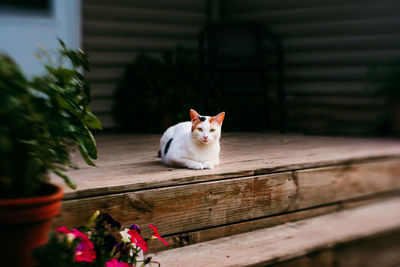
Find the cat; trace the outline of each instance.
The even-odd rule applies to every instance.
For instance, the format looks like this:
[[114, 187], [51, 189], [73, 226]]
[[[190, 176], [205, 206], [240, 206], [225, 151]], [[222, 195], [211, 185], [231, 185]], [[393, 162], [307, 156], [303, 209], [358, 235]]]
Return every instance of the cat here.
[[164, 133], [160, 140], [160, 147], [159, 156], [161, 156], [163, 163], [168, 166], [186, 167], [190, 169], [210, 169], [219, 164], [220, 143], [219, 142], [221, 134], [221, 127], [226, 113], [224, 111], [213, 117], [199, 115], [195, 110], [191, 109], [190, 114], [191, 121], [182, 122], [168, 128]]

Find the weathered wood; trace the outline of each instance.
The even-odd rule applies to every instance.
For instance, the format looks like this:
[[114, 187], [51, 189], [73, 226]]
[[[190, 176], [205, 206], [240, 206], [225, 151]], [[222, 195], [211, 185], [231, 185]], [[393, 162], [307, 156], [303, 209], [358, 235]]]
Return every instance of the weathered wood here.
[[295, 209], [301, 209], [335, 202], [339, 200], [345, 200], [384, 191], [394, 190], [400, 188], [400, 160], [389, 161], [364, 164], [353, 164], [345, 166], [341, 166], [321, 168], [297, 171], [295, 172], [299, 189], [298, 196], [296, 200]]
[[300, 211], [253, 220], [227, 225], [201, 230], [177, 234], [165, 238], [170, 244], [167, 248], [160, 242], [155, 242], [150, 246], [149, 252], [156, 252], [168, 249], [181, 247], [207, 241], [234, 235], [253, 231], [282, 224], [329, 213], [337, 211], [341, 209], [343, 205], [337, 204], [321, 207], [313, 209]]
[[[165, 251], [153, 254], [154, 259], [156, 259], [164, 266], [263, 266], [268, 264], [291, 260], [315, 252], [328, 250], [340, 245], [371, 237], [383, 235], [389, 233], [398, 233], [400, 229], [400, 197], [389, 200], [353, 209], [330, 214], [252, 232], [224, 238], [181, 248]], [[394, 254], [395, 260], [400, 260], [400, 254]], [[374, 251], [370, 250], [369, 257], [374, 257]]]
[[313, 217], [347, 209], [356, 208], [364, 205], [368, 205], [377, 202], [387, 200], [391, 198], [400, 196], [400, 191], [398, 190], [360, 198], [346, 201], [341, 201], [333, 204], [329, 204], [322, 206], [304, 210], [298, 210], [291, 212], [278, 215], [274, 215], [264, 218], [246, 221], [228, 225], [220, 226], [212, 228], [178, 234], [166, 237], [165, 238], [170, 244], [167, 248], [160, 242], [154, 242], [148, 252], [157, 252], [168, 249], [181, 247], [207, 241], [214, 240], [220, 238], [234, 235], [253, 231], [286, 223], [296, 221]]
[[400, 157], [400, 141], [394, 140], [354, 138], [339, 138], [293, 135], [281, 135], [250, 133], [224, 133], [222, 137], [221, 165], [217, 166], [211, 170], [202, 170], [198, 171], [180, 168], [170, 168], [163, 165], [157, 155], [160, 135], [121, 135], [97, 136], [99, 158], [96, 162], [98, 168], [86, 166], [77, 153], [73, 155], [73, 159], [82, 168], [78, 170], [72, 170], [67, 173], [78, 184], [78, 189], [74, 191], [66, 187], [60, 179], [53, 177], [53, 181], [63, 186], [66, 192], [66, 199], [71, 199], [163, 187], [180, 185], [192, 183], [265, 174], [290, 170], [295, 170], [336, 165], [347, 165], [353, 162], [370, 162], [378, 160], [394, 159]]
[[319, 251], [314, 251], [307, 255], [286, 261], [275, 263], [274, 266], [281, 267], [300, 267], [313, 266], [336, 267], [352, 267], [361, 266], [365, 267], [386, 266], [400, 266], [400, 231], [390, 232], [390, 233], [366, 238], [352, 242], [345, 243], [332, 248]]
[[152, 223], [157, 225], [159, 231], [165, 235], [180, 233], [238, 222], [288, 211], [296, 192], [296, 186], [292, 178], [291, 172], [277, 174], [257, 176], [224, 181], [211, 182], [167, 188], [155, 189], [129, 193], [82, 199], [65, 201], [61, 215], [55, 219], [54, 228], [62, 225], [75, 226], [83, 225], [95, 210], [100, 209], [111, 214], [118, 220], [126, 226], [134, 223], [144, 226]]

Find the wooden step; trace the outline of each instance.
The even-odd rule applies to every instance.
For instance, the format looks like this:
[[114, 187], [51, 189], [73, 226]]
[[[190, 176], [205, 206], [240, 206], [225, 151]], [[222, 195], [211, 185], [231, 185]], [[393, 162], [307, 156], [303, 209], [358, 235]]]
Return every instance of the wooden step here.
[[165, 248], [161, 243], [156, 243], [152, 246], [153, 252], [193, 244], [282, 224], [333, 212], [390, 197], [400, 194], [400, 140], [394, 140], [351, 138], [342, 138], [254, 133], [232, 133], [223, 135], [222, 144], [221, 165], [211, 170], [192, 170], [181, 168], [171, 168], [164, 166], [156, 156], [158, 147], [159, 135], [124, 135], [100, 136], [97, 140], [99, 151], [98, 169], [80, 164], [83, 168], [67, 172], [78, 183], [78, 191], [67, 190], [62, 212], [54, 221], [53, 228], [61, 226], [76, 227], [84, 224], [96, 210], [109, 213], [125, 227], [134, 223], [142, 225], [144, 237], [151, 235], [151, 229], [146, 229], [148, 224], [154, 224], [171, 245]]
[[400, 197], [396, 197], [389, 200], [379, 202], [352, 209], [264, 229], [252, 232], [246, 233], [152, 254], [154, 260], [160, 261], [161, 265], [170, 267], [201, 266], [215, 267], [234, 266], [265, 266], [271, 264], [278, 264], [278, 266], [398, 266], [400, 262]]

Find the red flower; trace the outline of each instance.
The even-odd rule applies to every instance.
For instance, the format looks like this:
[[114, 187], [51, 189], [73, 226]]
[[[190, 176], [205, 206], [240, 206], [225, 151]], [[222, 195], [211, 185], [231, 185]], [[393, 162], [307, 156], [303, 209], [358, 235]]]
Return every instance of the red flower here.
[[169, 245], [169, 243], [167, 242], [162, 238], [158, 232], [157, 227], [153, 226], [154, 225], [149, 225], [149, 227], [153, 229], [154, 233], [153, 231], [153, 237], [157, 238], [162, 241], [165, 245]]
[[96, 258], [96, 254], [94, 250], [94, 246], [92, 242], [87, 238], [84, 238], [78, 246], [75, 252], [75, 258], [76, 262], [93, 262]]
[[133, 265], [129, 265], [129, 264], [124, 262], [120, 262], [116, 259], [114, 258], [112, 259], [107, 262], [106, 263], [106, 267], [133, 267]]
[[131, 241], [143, 250], [143, 252], [146, 252], [148, 248], [148, 244], [147, 243], [139, 234], [135, 229], [130, 229], [128, 232], [128, 233], [131, 237]]
[[81, 242], [76, 249], [75, 254], [75, 261], [78, 262], [92, 262], [96, 259], [96, 254], [94, 250], [94, 246], [92, 242], [90, 241], [88, 237], [76, 229], [68, 230], [68, 228], [64, 226], [63, 227], [59, 227], [56, 231], [61, 233], [68, 234], [72, 234], [75, 238], [79, 238], [83, 240]]

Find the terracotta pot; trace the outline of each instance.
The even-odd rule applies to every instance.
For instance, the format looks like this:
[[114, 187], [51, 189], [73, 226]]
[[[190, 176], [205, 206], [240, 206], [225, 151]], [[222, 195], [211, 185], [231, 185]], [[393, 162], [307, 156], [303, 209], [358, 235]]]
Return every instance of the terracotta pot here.
[[61, 209], [62, 199], [64, 195], [63, 191], [59, 186], [45, 183], [43, 192], [47, 192], [42, 196], [19, 199], [0, 199], [0, 260], [1, 266], [22, 266], [24, 267], [33, 265], [31, 254], [34, 248], [46, 243], [48, 239], [48, 235], [51, 225], [51, 219], [59, 214]]

